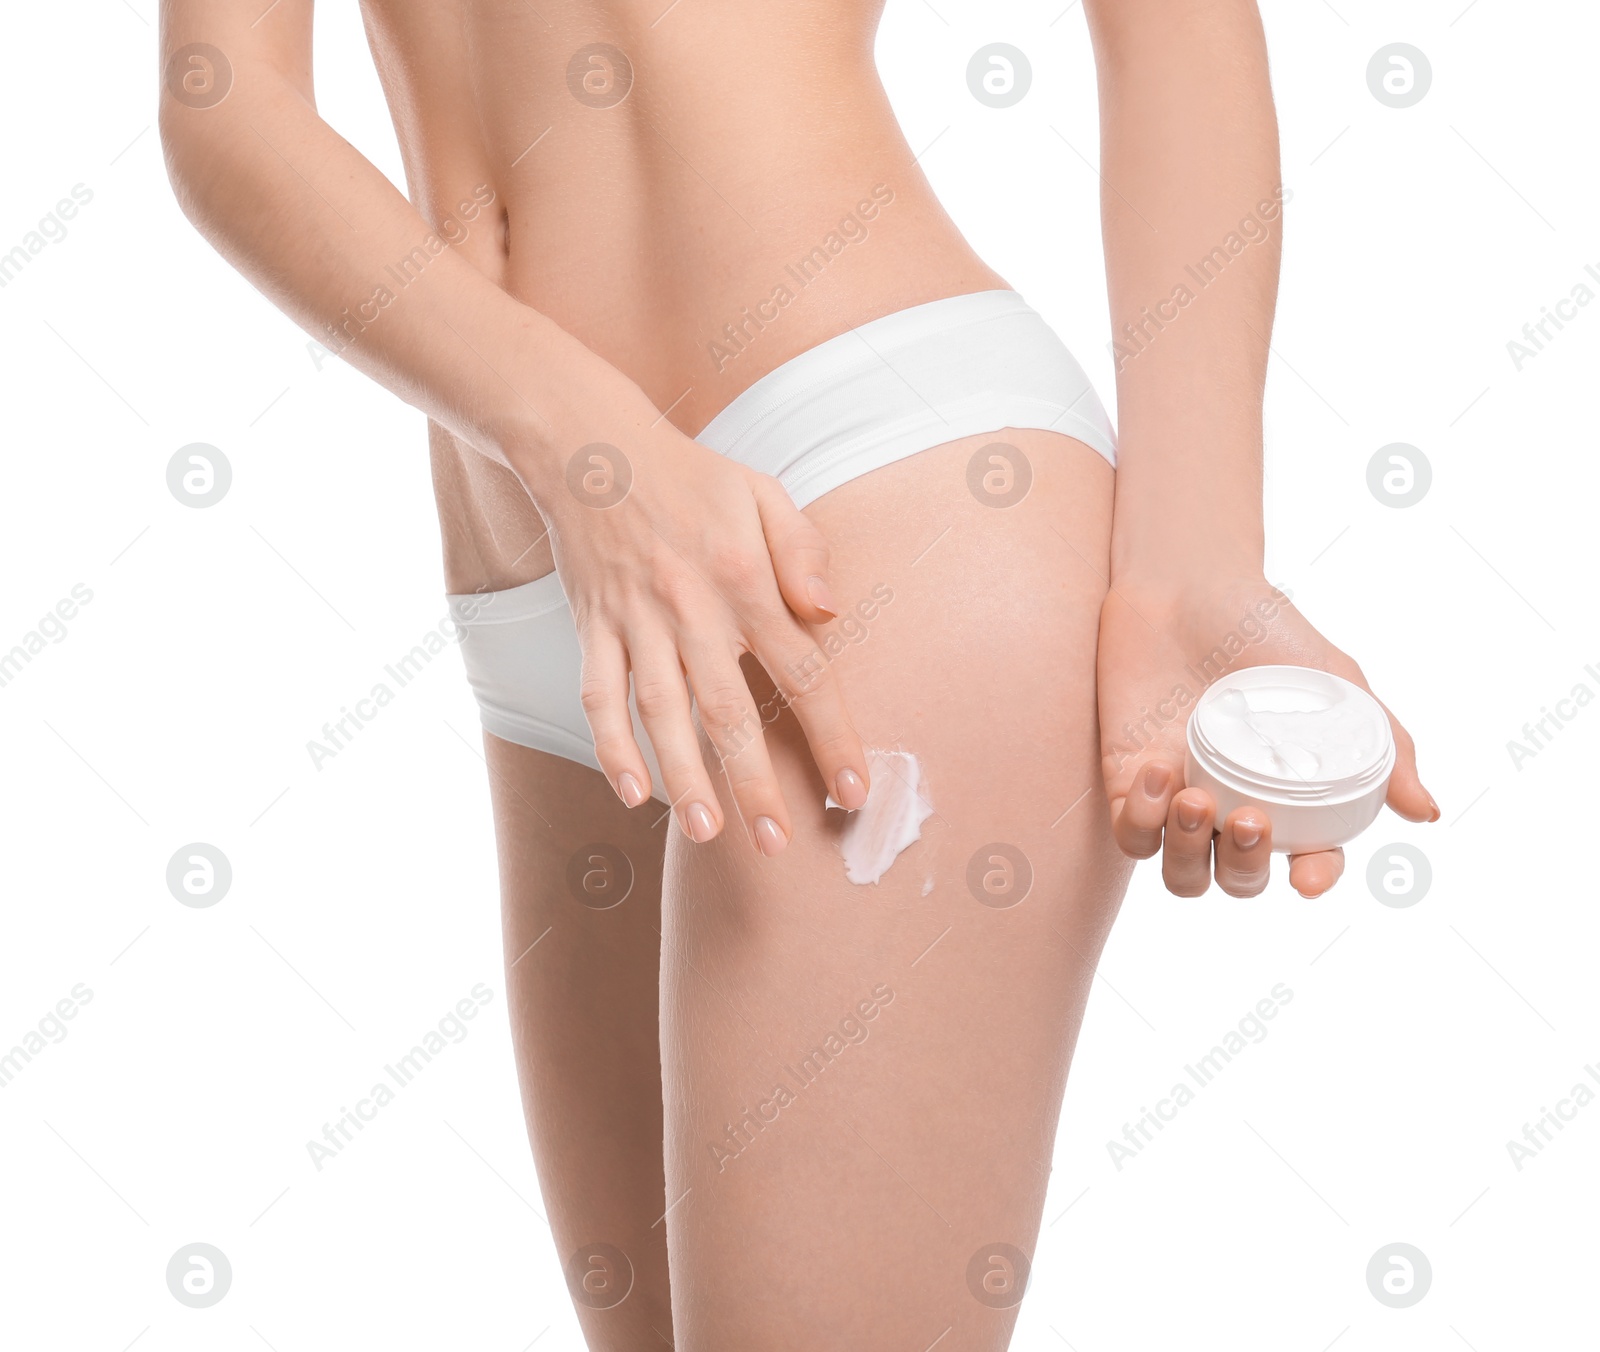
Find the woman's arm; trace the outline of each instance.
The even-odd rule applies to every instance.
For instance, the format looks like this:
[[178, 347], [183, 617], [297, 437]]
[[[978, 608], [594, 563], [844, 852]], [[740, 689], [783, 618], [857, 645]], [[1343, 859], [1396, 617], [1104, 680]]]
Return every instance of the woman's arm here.
[[[209, 0], [168, 0], [162, 6], [164, 64], [159, 124], [171, 183], [187, 216], [222, 255], [307, 331], [467, 442], [503, 463], [549, 456], [568, 375], [590, 389], [609, 379], [620, 388], [624, 381], [557, 326], [518, 302], [448, 246], [402, 292], [387, 271], [397, 261], [442, 242], [430, 225], [387, 178], [317, 115], [311, 81], [311, 0], [283, 0], [256, 24], [260, 6]], [[494, 205], [461, 227], [469, 233], [497, 230], [499, 211]], [[222, 53], [226, 68], [193, 48], [201, 44]], [[382, 306], [373, 300], [386, 285], [394, 300]]]
[[[808, 662], [815, 645], [796, 617], [818, 624], [832, 617], [827, 605], [825, 543], [776, 483], [699, 446], [667, 423], [636, 385], [548, 319], [514, 299], [449, 246], [384, 176], [316, 114], [311, 81], [312, 0], [281, 0], [275, 5], [227, 0], [166, 0], [162, 7], [161, 133], [172, 183], [187, 215], [225, 257], [307, 330], [472, 446], [515, 470], [544, 518], [584, 645], [584, 701], [606, 776], [629, 807], [648, 798], [649, 774], [634, 740], [627, 706], [630, 670], [641, 711], [682, 826], [696, 839], [708, 839], [722, 827], [722, 814], [699, 751], [688, 700], [693, 693], [755, 842], [773, 852], [769, 818], [787, 842], [790, 824], [736, 658], [753, 651], [789, 697], [837, 800], [857, 807], [866, 793], [866, 761], [826, 664]], [[621, 454], [633, 472], [633, 488], [621, 503], [587, 501], [568, 465], [597, 444]], [[392, 264], [422, 248], [430, 260], [405, 288], [385, 287]], [[498, 230], [498, 210], [463, 223], [465, 230]]]
[[1104, 233], [1117, 371], [1119, 450], [1113, 560], [1114, 584], [1165, 586], [1199, 568], [1256, 575], [1263, 567], [1261, 416], [1266, 364], [1278, 282], [1282, 222], [1277, 129], [1261, 23], [1254, 0], [1087, 0], [1100, 84]]
[[[1195, 672], [1220, 649], [1239, 667], [1275, 662], [1321, 667], [1366, 686], [1354, 662], [1323, 639], [1263, 577], [1262, 401], [1280, 264], [1283, 193], [1264, 34], [1255, 0], [1085, 0], [1099, 71], [1102, 136], [1102, 211], [1118, 382], [1119, 438], [1110, 593], [1103, 613], [1099, 664], [1104, 769], [1119, 843], [1131, 856], [1149, 857], [1165, 846], [1164, 875], [1171, 890], [1194, 895], [1209, 884], [1214, 826], [1216, 880], [1235, 895], [1252, 895], [1266, 884], [1272, 830], [1264, 815], [1246, 807], [1219, 824], [1207, 794], [1183, 787], [1185, 716], [1200, 691]], [[1434, 820], [1439, 811], [1417, 777], [1412, 740], [1391, 716], [1399, 755], [1387, 802], [1411, 820]], [[1307, 895], [1327, 890], [1342, 872], [1342, 853], [1333, 851], [1292, 860], [1291, 881]]]

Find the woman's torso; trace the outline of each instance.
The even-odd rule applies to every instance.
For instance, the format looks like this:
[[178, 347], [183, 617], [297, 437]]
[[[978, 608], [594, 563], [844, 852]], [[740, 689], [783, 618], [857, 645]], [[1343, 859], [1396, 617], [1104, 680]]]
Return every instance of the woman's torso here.
[[[367, 27], [401, 143], [412, 199], [442, 237], [514, 296], [546, 314], [633, 380], [691, 436], [748, 385], [798, 353], [852, 326], [913, 304], [1006, 284], [977, 258], [938, 204], [899, 128], [876, 75], [871, 49], [882, 4], [855, 0], [605, 0], [365, 0]], [[537, 513], [510, 473], [433, 428], [432, 445], [450, 591], [505, 587], [541, 575], [552, 565]], [[490, 201], [468, 222], [460, 206]]]

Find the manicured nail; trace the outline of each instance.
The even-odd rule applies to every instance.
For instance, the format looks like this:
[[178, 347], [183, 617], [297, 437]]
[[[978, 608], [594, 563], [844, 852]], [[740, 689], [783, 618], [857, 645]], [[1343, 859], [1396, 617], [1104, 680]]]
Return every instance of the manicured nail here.
[[761, 816], [754, 821], [754, 835], [758, 846], [762, 853], [769, 857], [776, 856], [784, 850], [788, 842], [780, 827], [772, 818]]
[[1171, 779], [1171, 768], [1162, 764], [1154, 764], [1148, 767], [1143, 777], [1143, 788], [1146, 796], [1152, 799], [1161, 798]]
[[703, 804], [697, 802], [690, 805], [685, 812], [684, 816], [689, 836], [697, 843], [703, 843], [712, 839], [716, 831], [714, 818], [707, 807]]
[[1430, 794], [1428, 798], [1431, 810], [1430, 822], [1439, 820], [1442, 814], [1440, 809], [1436, 802]]
[[1250, 849], [1261, 840], [1263, 832], [1261, 826], [1251, 819], [1241, 819], [1234, 823], [1232, 834], [1236, 845], [1242, 849]]
[[645, 802], [648, 796], [635, 777], [630, 772], [623, 772], [619, 775], [618, 786], [619, 795], [627, 807], [634, 808]]
[[1176, 805], [1176, 814], [1180, 827], [1185, 831], [1191, 832], [1197, 830], [1206, 816], [1204, 807], [1186, 800], [1179, 799]]
[[841, 806], [849, 810], [857, 810], [865, 804], [867, 797], [867, 790], [860, 776], [852, 769], [843, 769], [837, 776], [834, 797]]
[[825, 582], [820, 576], [813, 575], [807, 579], [807, 593], [812, 605], [832, 617], [837, 616], [837, 608], [830, 591]]

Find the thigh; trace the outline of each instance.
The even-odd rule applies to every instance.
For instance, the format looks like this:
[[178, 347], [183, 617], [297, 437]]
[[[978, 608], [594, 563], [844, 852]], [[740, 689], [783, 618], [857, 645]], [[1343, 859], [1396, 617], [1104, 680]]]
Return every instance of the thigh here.
[[590, 1349], [620, 1352], [653, 1345], [671, 1330], [665, 1239], [658, 1011], [660, 894], [665, 808], [653, 800], [630, 813], [595, 770], [485, 734], [499, 852], [508, 1001], [526, 1119], [552, 1232]]
[[[837, 840], [844, 814], [823, 811], [824, 789], [789, 713], [768, 730], [796, 829], [788, 850], [775, 860], [760, 859], [736, 830], [701, 848], [668, 844], [662, 984], [670, 1243], [679, 1349], [859, 1347], [990, 1349], [1006, 1346], [1019, 1295], [1006, 1276], [1034, 1247], [1068, 1064], [1096, 961], [1129, 873], [1112, 844], [1100, 773], [1093, 670], [1099, 606], [1105, 592], [1113, 473], [1088, 447], [1051, 434], [1010, 431], [951, 444], [881, 469], [826, 496], [810, 509], [830, 541], [842, 621], [816, 633], [868, 746], [909, 750], [921, 759], [933, 815], [876, 886], [847, 882]], [[1020, 459], [985, 451], [996, 441], [1017, 449]]]

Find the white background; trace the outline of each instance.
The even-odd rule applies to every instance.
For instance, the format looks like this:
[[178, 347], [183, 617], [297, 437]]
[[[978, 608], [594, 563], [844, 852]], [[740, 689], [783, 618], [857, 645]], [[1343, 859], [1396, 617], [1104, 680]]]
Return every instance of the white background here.
[[[18, 641], [78, 583], [94, 593], [65, 633], [0, 691], [5, 841], [0, 1051], [82, 982], [93, 999], [0, 1093], [0, 1327], [15, 1348], [581, 1348], [524, 1138], [505, 1020], [491, 826], [473, 708], [453, 650], [426, 670], [344, 753], [315, 771], [305, 744], [444, 617], [421, 416], [337, 362], [316, 368], [303, 336], [204, 245], [173, 205], [155, 130], [154, 2], [8, 6], [0, 97], [8, 130], [0, 251], [11, 248], [78, 182], [94, 201], [0, 293], [6, 440], [0, 650]], [[1591, 405], [1600, 305], [1517, 372], [1505, 344], [1600, 264], [1594, 87], [1600, 28], [1593, 6], [1272, 0], [1265, 7], [1292, 202], [1268, 406], [1270, 575], [1348, 652], [1413, 730], [1444, 820], [1416, 828], [1387, 815], [1352, 849], [1345, 883], [1313, 904], [1276, 879], [1264, 899], [1177, 901], [1142, 867], [1106, 954], [1075, 1064], [1018, 1348], [1473, 1349], [1593, 1346], [1598, 1103], [1518, 1171], [1505, 1145], [1600, 1063], [1593, 854], [1595, 706], [1518, 769], [1506, 743], [1580, 681], [1600, 693], [1593, 559], [1596, 442]], [[1094, 76], [1080, 7], [892, 0], [878, 51], [898, 112], [937, 189], [983, 255], [1055, 325], [1111, 401], [1098, 231]], [[353, 6], [324, 4], [318, 23], [318, 97], [329, 120], [399, 182], [395, 143]], [[486, 1015], [320, 1174], [304, 1145], [479, 981], [495, 993]], [[1295, 993], [1270, 1029], [1120, 1172], [1106, 1147], [1278, 982]], [[987, 109], [967, 93], [967, 59], [995, 40], [1029, 53], [1035, 84], [1015, 108]], [[167, 1259], [196, 1240], [227, 1253], [234, 1285], [217, 1307], [191, 1311], [167, 1293]], [[193, 440], [223, 448], [235, 480], [219, 506], [194, 511], [168, 493], [166, 463]], [[164, 883], [169, 857], [196, 840], [225, 852], [235, 881], [212, 909], [178, 906]], [[1416, 107], [1389, 109], [1367, 90], [1368, 58], [1398, 40], [1428, 54], [1434, 84]], [[1412, 1309], [1388, 1309], [1367, 1290], [1368, 1259], [1398, 1241], [1428, 1255], [1433, 1286]], [[1417, 445], [1434, 472], [1425, 500], [1400, 511], [1375, 500], [1365, 470], [1379, 446]], [[1415, 906], [1381, 906], [1365, 882], [1369, 858], [1394, 841], [1422, 847], [1433, 885]]]

